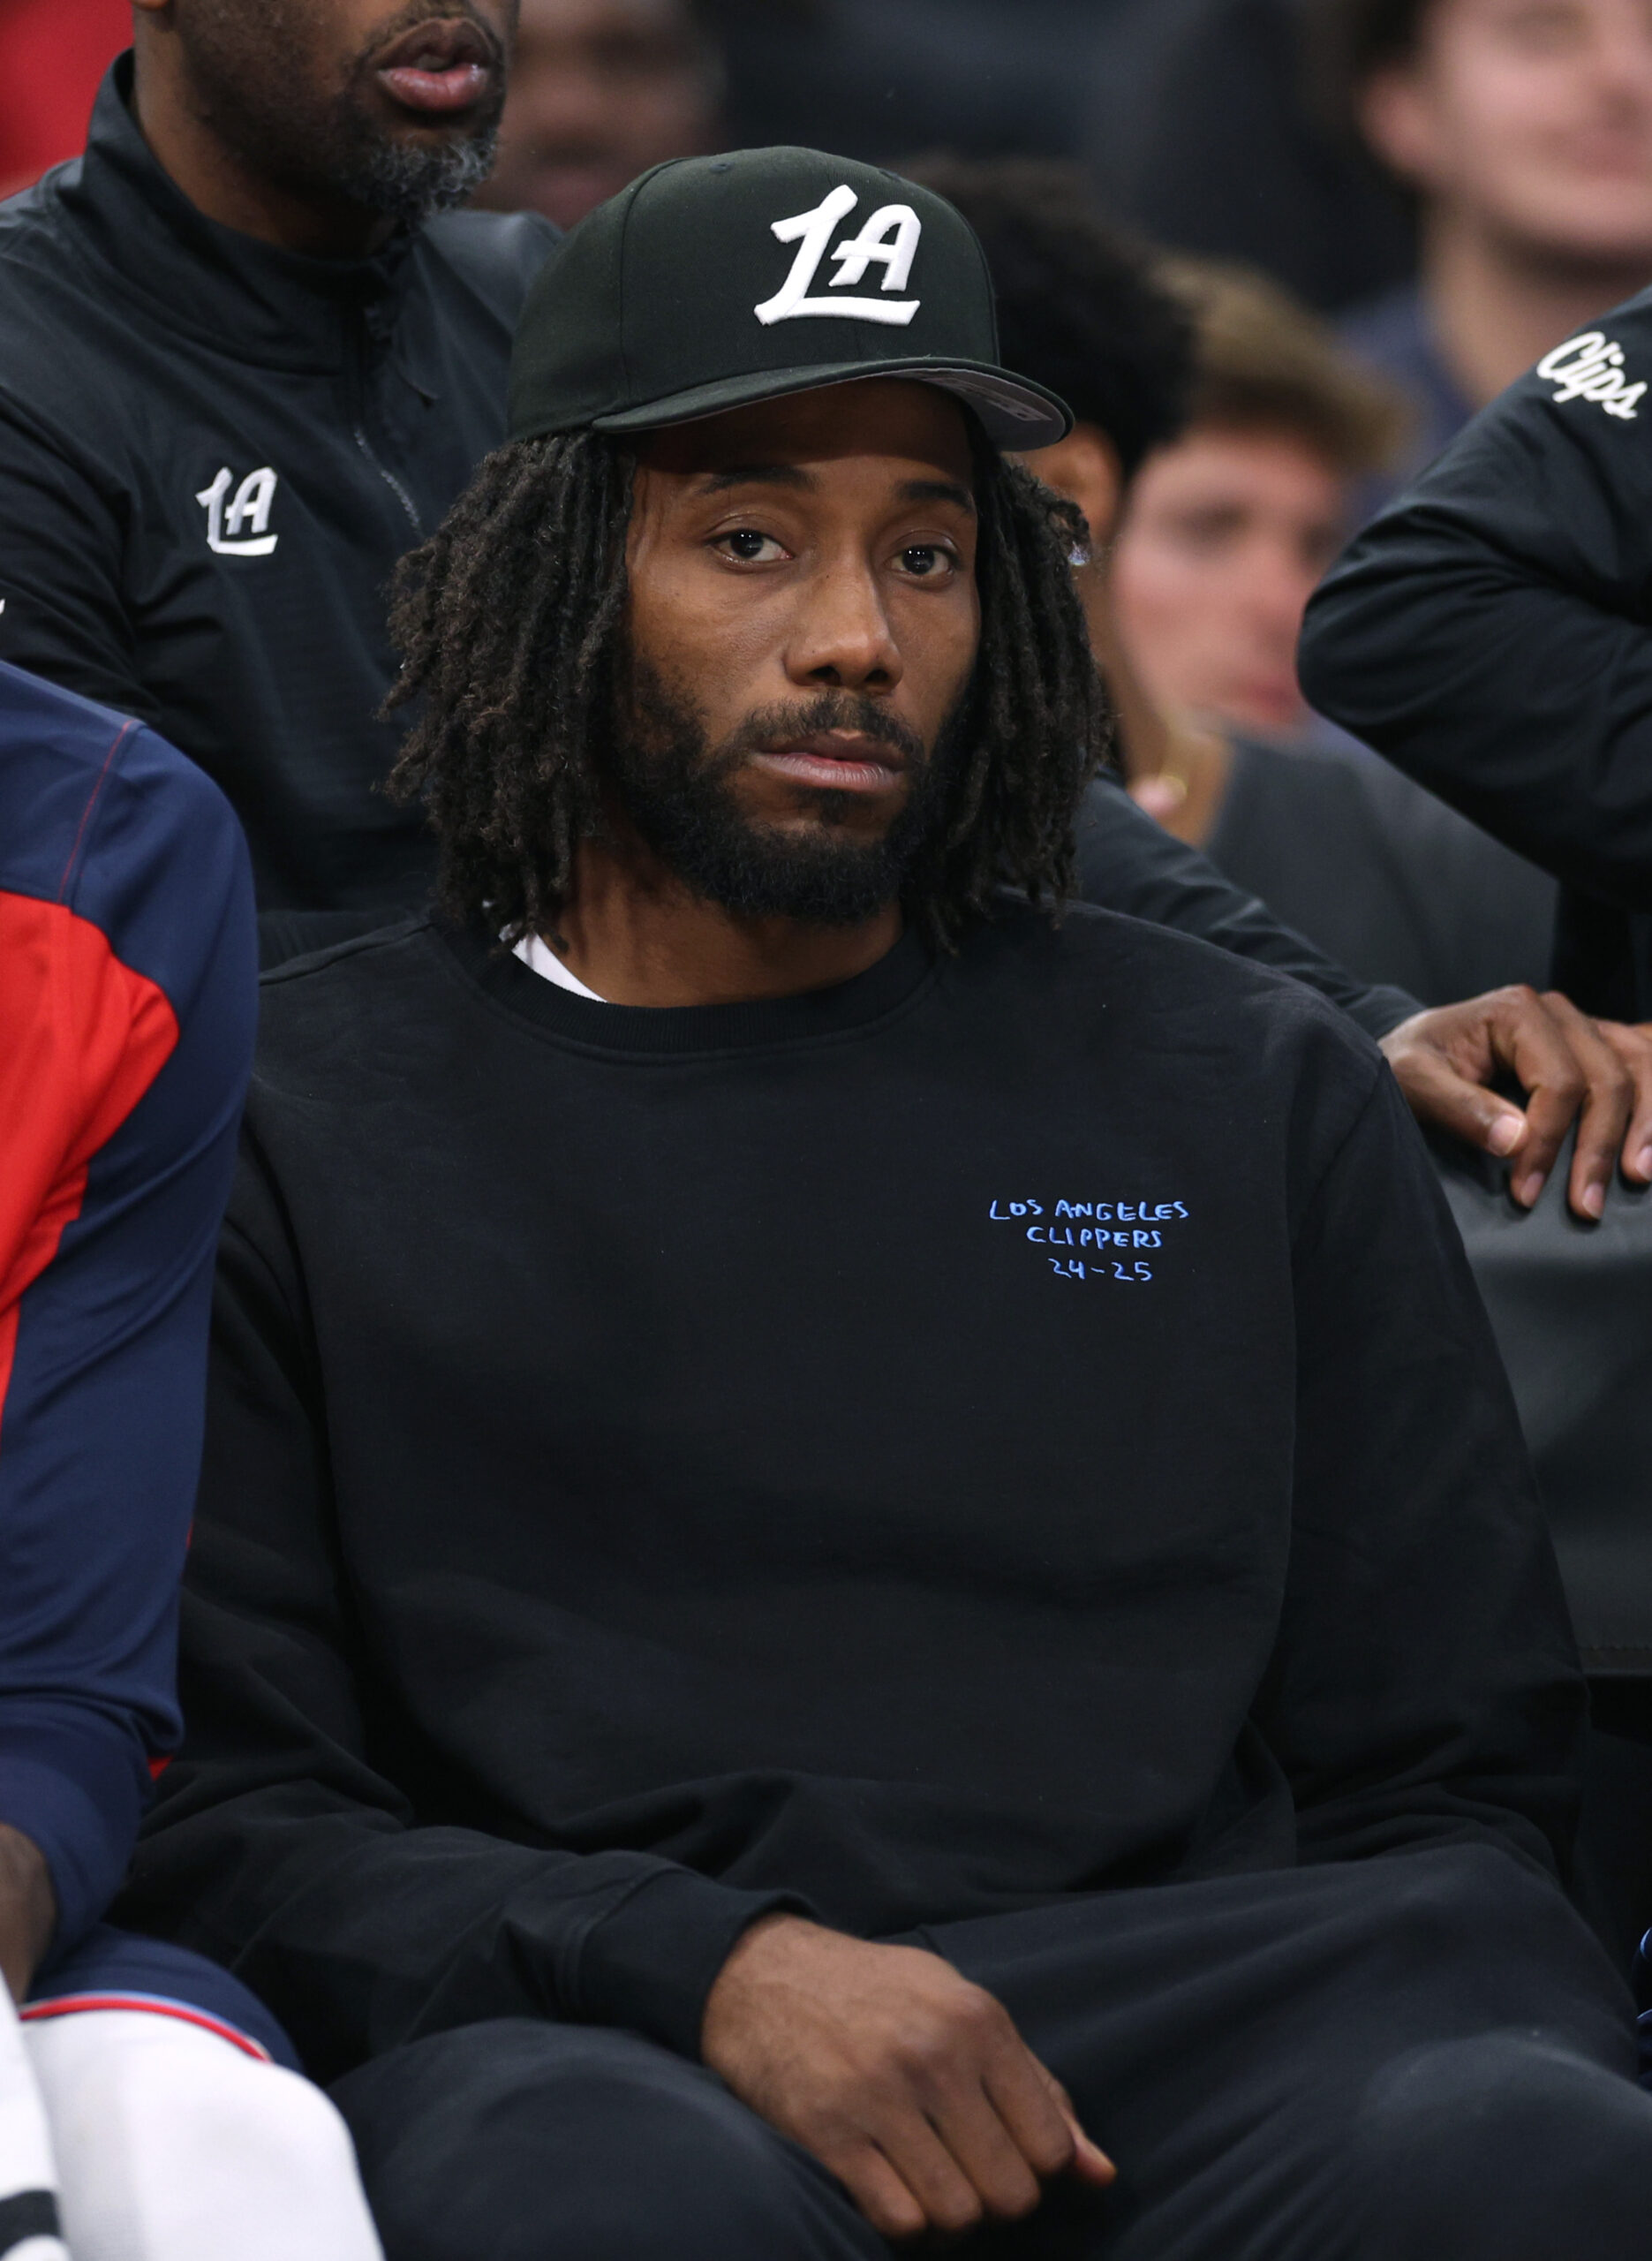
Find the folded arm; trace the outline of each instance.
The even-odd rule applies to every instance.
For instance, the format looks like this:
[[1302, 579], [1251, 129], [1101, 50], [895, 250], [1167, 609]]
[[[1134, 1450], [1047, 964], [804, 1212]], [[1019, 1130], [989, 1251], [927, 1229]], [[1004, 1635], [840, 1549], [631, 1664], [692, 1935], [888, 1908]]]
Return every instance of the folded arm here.
[[[1350, 548], [1310, 603], [1300, 654], [1302, 684], [1314, 704], [1507, 844], [1578, 889], [1633, 911], [1652, 907], [1652, 402], [1626, 419], [1535, 370], [1504, 394]], [[1623, 349], [1626, 373], [1652, 381], [1652, 293], [1602, 319], [1597, 329]]]

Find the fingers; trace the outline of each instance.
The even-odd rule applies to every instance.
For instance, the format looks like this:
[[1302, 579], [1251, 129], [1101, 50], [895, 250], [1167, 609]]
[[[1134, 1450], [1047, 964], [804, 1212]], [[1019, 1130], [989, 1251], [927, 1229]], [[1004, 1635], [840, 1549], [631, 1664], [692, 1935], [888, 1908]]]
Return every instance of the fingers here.
[[986, 2220], [1016, 2221], [1037, 2209], [1045, 2180], [1068, 2169], [1098, 2188], [1115, 2179], [1114, 2166], [1082, 2131], [1067, 2094], [1027, 2049], [1001, 2012], [1005, 2039], [989, 2047], [989, 2069], [978, 2079], [959, 2065], [911, 2072], [901, 2093], [887, 2093], [871, 2129], [840, 2158], [826, 2154], [826, 2161], [881, 2235], [893, 2239], [911, 2238], [925, 2228], [949, 2236], [962, 2235]]
[[1013, 2220], [1030, 2213], [1038, 2204], [1040, 2184], [977, 2087], [972, 2098], [961, 2094], [940, 2100], [932, 2120], [917, 2112], [894, 2116], [879, 2136], [880, 2145], [932, 2228], [945, 2235], [958, 2235], [988, 2219]]
[[1483, 1067], [1479, 1060], [1460, 1061], [1433, 1035], [1434, 1014], [1415, 1017], [1384, 1040], [1383, 1048], [1410, 1108], [1420, 1121], [1481, 1148], [1502, 1161], [1520, 1148], [1527, 1135], [1527, 1117], [1515, 1105], [1485, 1087], [1475, 1077], [1493, 1072], [1490, 1045], [1486, 1045]]
[[937, 2230], [961, 2232], [984, 2219], [1012, 2221], [1033, 2211], [1039, 2200], [1042, 2181], [1068, 2166], [1073, 2156], [1073, 2136], [1049, 2077], [1022, 2039], [1007, 2013], [991, 1995], [976, 1991], [939, 2051], [915, 2048], [902, 2069], [917, 2114], [900, 2116], [891, 2134], [879, 2136], [884, 2150]]
[[1105, 2187], [1117, 2179], [1117, 2169], [1111, 2158], [1099, 2148], [1082, 2128], [1065, 2090], [1052, 2079], [1052, 2085], [1060, 2098], [1062, 2112], [1073, 2142], [1071, 2170], [1080, 2179], [1098, 2187]]
[[971, 2185], [982, 2213], [993, 2219], [1014, 2220], [1031, 2212], [1038, 2203], [1043, 2182], [1068, 2171], [1098, 2187], [1116, 2177], [1114, 2165], [1083, 2132], [1067, 2092], [1025, 2045], [1007, 2014], [994, 2002], [989, 2004], [980, 2081], [947, 2080], [939, 2084], [929, 2101], [928, 2120]]
[[[1544, 1176], [1575, 1117], [1579, 1127], [1567, 1191], [1571, 1206], [1578, 1215], [1595, 1221], [1602, 1215], [1633, 1112], [1636, 1095], [1633, 1078], [1598, 1026], [1558, 993], [1548, 993], [1542, 1000], [1576, 1063], [1553, 1086], [1532, 1090], [1528, 1109], [1530, 1133], [1516, 1179], [1533, 1174], [1539, 1153], [1545, 1154]], [[1541, 1178], [1535, 1191], [1524, 1193], [1517, 1182], [1516, 1195], [1529, 1206], [1541, 1190]]]
[[802, 1918], [781, 1915], [753, 1924], [728, 1957], [708, 1996], [701, 2038], [704, 2061], [738, 2097], [836, 2174], [883, 2237], [907, 2240], [929, 2230], [960, 2235], [987, 2219], [1010, 2221], [1031, 2212], [1049, 2176], [1069, 2169], [1095, 2184], [1113, 2180], [1113, 2166], [1082, 2133], [1064, 2091], [1027, 2048], [1004, 2008], [931, 1950], [856, 1940]]
[[[1567, 1189], [1571, 1206], [1584, 1220], [1599, 1220], [1617, 1168], [1641, 1182], [1652, 1182], [1652, 1031], [1594, 1022], [1558, 992], [1541, 997], [1527, 987], [1515, 987], [1414, 1016], [1382, 1041], [1392, 1068], [1417, 1117], [1510, 1162], [1511, 1192], [1527, 1208], [1535, 1204], [1575, 1122], [1578, 1137]], [[1512, 1071], [1528, 1096], [1524, 1115], [1489, 1087], [1500, 1073]]]
[[1634, 1100], [1622, 1152], [1621, 1166], [1626, 1177], [1637, 1183], [1652, 1183], [1652, 1026], [1631, 1026], [1603, 1020], [1597, 1024], [1601, 1035], [1611, 1045], [1631, 1076], [1634, 1087]]
[[1011, 2027], [1014, 2048], [992, 2064], [987, 2074], [987, 2091], [996, 2111], [1023, 2158], [1042, 2180], [1067, 2170], [1093, 2183], [1111, 2182], [1116, 2176], [1115, 2166], [1082, 2129], [1066, 2089], [1031, 2053]]
[[891, 2163], [874, 2144], [864, 2141], [849, 2150], [834, 2155], [823, 2154], [823, 2162], [846, 2188], [851, 2199], [874, 2229], [886, 2240], [900, 2242], [920, 2236], [931, 2227], [925, 2212]]

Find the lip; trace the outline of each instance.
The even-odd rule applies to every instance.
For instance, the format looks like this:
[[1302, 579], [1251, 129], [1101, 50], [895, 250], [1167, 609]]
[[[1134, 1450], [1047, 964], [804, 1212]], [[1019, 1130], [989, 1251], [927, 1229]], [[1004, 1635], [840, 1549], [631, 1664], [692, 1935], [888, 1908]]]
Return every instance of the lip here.
[[492, 89], [498, 65], [497, 52], [480, 26], [467, 19], [435, 19], [414, 26], [393, 42], [375, 64], [375, 74], [382, 87], [401, 107], [426, 115], [444, 116], [471, 109]]
[[870, 795], [890, 790], [901, 781], [906, 767], [903, 757], [892, 746], [856, 732], [827, 731], [761, 750], [753, 754], [754, 763], [803, 787]]

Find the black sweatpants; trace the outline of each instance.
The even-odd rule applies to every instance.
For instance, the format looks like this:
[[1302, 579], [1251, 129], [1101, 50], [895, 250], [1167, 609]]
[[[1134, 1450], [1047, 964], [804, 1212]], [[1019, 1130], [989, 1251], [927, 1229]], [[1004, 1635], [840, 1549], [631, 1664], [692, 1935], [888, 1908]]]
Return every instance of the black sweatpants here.
[[[1007, 2261], [1644, 2261], [1652, 2250], [1652, 2097], [1634, 2085], [1630, 2001], [1595, 1940], [1557, 1889], [1492, 1848], [1460, 1846], [1359, 1864], [1130, 1891], [912, 1934], [1000, 1998], [1121, 2172], [1106, 2193], [1057, 2185], [1027, 2223], [980, 2233], [957, 2250]], [[826, 2172], [738, 2103], [712, 2075], [631, 2034], [520, 2019], [463, 2027], [396, 2048], [343, 2079], [333, 2091], [353, 2130], [388, 2261], [887, 2261], [888, 2250]]]

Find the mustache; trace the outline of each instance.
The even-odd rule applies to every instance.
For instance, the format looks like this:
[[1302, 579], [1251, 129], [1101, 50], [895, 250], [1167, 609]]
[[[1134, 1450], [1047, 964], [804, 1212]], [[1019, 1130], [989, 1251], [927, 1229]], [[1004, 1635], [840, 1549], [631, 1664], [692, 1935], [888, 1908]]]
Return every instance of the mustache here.
[[371, 70], [373, 58], [412, 30], [428, 23], [463, 21], [473, 28], [485, 42], [491, 64], [501, 70], [509, 62], [508, 49], [494, 26], [479, 11], [472, 0], [408, 0], [408, 4], [382, 23], [377, 25], [356, 58], [358, 70]]
[[851, 730], [899, 752], [909, 768], [920, 770], [929, 760], [929, 750], [915, 730], [872, 700], [845, 692], [824, 692], [811, 699], [796, 702], [779, 702], [753, 710], [718, 748], [711, 767], [719, 774], [740, 766], [752, 753], [780, 742], [804, 738], [826, 730]]

